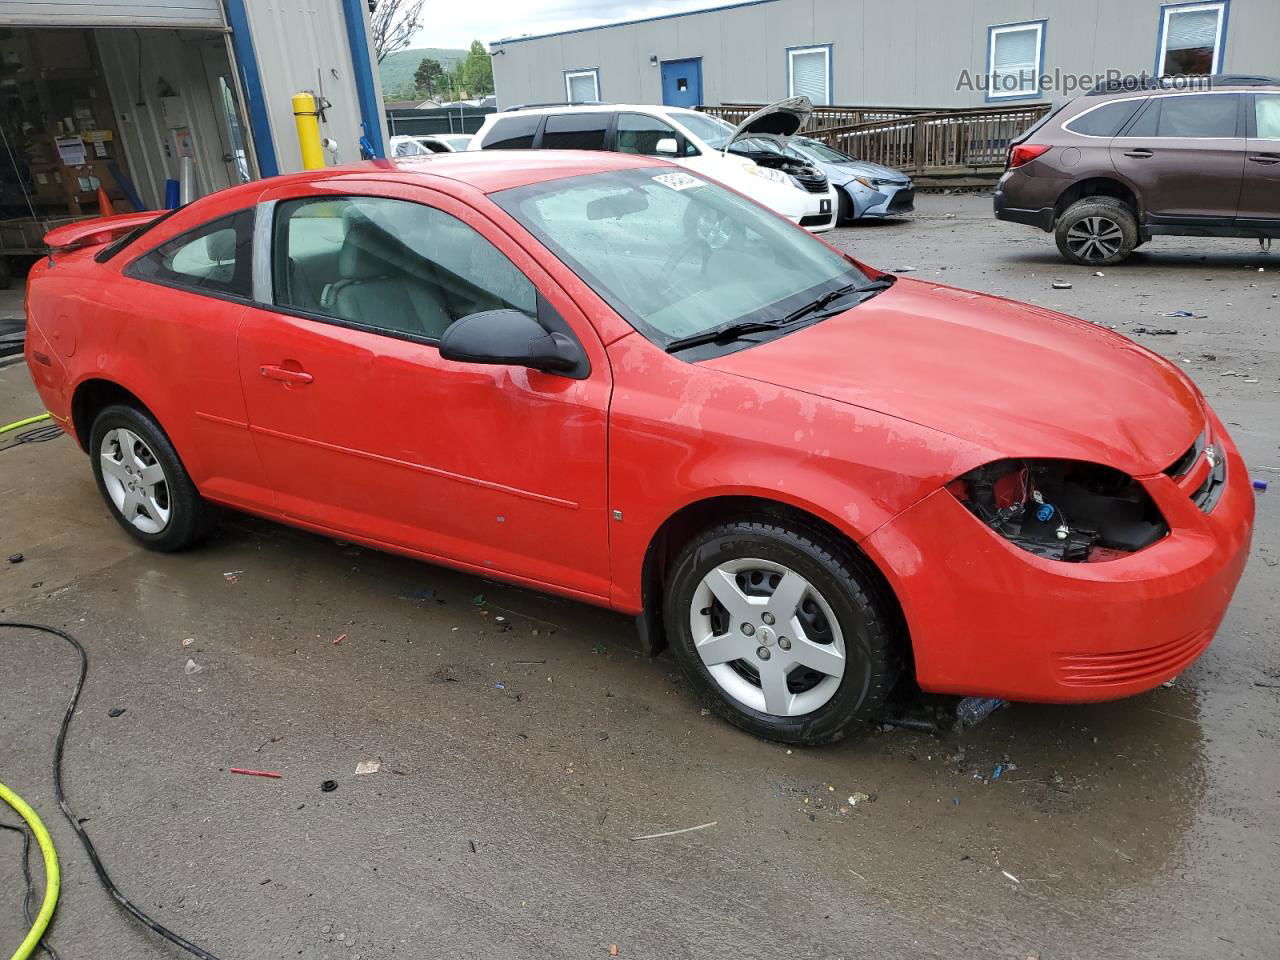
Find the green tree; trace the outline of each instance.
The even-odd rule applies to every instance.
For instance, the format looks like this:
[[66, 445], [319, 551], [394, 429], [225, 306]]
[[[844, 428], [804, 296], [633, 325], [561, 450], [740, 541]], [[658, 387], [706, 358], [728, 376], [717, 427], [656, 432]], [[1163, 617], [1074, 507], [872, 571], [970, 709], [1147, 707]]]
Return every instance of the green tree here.
[[453, 95], [459, 83], [456, 66], [453, 70], [444, 72], [434, 81], [433, 92], [438, 98], [444, 101], [454, 99]]
[[458, 71], [461, 85], [471, 97], [482, 97], [494, 93], [494, 88], [491, 57], [481, 42], [477, 40], [472, 42], [468, 55], [461, 64]]
[[434, 93], [437, 80], [444, 75], [444, 71], [441, 65], [437, 60], [429, 58], [423, 58], [414, 74], [414, 93], [429, 94]]

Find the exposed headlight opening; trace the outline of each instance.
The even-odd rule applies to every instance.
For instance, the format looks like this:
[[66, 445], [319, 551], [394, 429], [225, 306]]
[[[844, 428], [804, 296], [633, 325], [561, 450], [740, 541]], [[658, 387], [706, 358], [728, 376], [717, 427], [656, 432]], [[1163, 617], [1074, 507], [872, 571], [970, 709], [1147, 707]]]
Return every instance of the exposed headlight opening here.
[[1168, 534], [1168, 526], [1156, 505], [1138, 481], [1120, 471], [1101, 465], [1077, 461], [1045, 459], [1006, 459], [982, 466], [951, 482], [946, 488], [981, 521], [1019, 548], [1042, 557], [1065, 562], [1098, 562], [1113, 560], [1145, 548]]

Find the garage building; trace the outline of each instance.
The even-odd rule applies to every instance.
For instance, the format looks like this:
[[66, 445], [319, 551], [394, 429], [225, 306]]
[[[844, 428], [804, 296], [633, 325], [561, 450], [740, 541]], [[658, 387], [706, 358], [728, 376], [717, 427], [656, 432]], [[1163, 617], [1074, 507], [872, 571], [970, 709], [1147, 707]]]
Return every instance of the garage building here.
[[101, 189], [116, 212], [163, 207], [188, 157], [192, 195], [199, 196], [233, 184], [302, 168], [292, 112], [291, 95], [306, 89], [323, 98], [320, 134], [334, 143], [326, 158], [332, 163], [360, 160], [362, 139], [366, 153], [382, 157], [387, 140], [375, 57], [370, 44], [368, 0], [337, 0], [324, 4], [277, 0], [269, 4], [240, 0], [134, 0], [125, 4], [85, 0], [0, 0], [0, 217], [10, 228], [0, 238], [0, 256], [16, 247], [16, 220], [40, 221], [98, 214]]

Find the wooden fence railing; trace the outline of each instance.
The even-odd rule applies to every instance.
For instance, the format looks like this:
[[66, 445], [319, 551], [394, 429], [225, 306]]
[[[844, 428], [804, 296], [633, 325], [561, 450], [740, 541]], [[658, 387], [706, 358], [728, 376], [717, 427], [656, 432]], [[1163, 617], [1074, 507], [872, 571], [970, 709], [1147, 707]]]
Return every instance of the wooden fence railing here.
[[[809, 135], [828, 128], [899, 118], [940, 111], [945, 108], [921, 107], [841, 106], [815, 106], [806, 130]], [[701, 106], [699, 110], [721, 118], [735, 126], [761, 108], [763, 104], [730, 103], [717, 106]]]
[[[960, 110], [872, 107], [817, 107], [803, 133], [860, 159], [909, 172], [921, 186], [941, 185], [976, 186], [993, 183], [1003, 168], [1008, 144], [1050, 110], [1046, 103]], [[737, 124], [759, 106], [737, 104], [700, 108]], [[848, 117], [860, 118], [833, 122]]]

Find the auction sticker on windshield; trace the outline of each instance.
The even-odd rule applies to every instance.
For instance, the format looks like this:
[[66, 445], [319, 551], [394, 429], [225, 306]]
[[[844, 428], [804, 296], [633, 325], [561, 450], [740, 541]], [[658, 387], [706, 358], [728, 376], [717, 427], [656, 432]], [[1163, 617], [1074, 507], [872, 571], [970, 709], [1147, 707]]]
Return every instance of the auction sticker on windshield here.
[[654, 176], [654, 180], [678, 191], [704, 185], [705, 181], [683, 172], [671, 172]]

